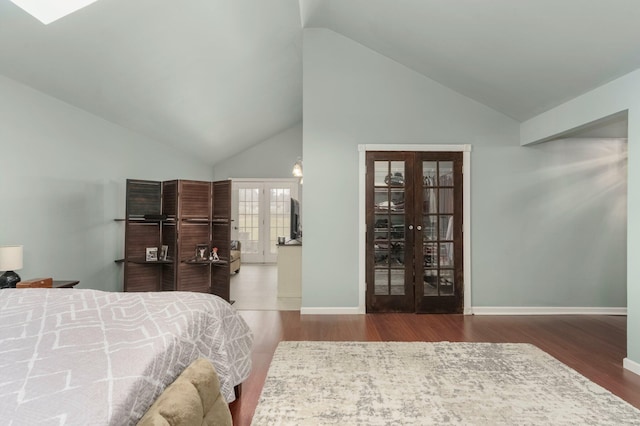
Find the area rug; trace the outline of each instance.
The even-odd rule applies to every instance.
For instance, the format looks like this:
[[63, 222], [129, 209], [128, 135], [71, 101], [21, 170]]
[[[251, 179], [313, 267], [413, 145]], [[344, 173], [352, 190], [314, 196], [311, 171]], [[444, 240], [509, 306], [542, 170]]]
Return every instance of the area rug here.
[[439, 425], [444, 424], [493, 425], [640, 425], [640, 411], [536, 347], [528, 344], [392, 342], [281, 342], [276, 351], [251, 425]]

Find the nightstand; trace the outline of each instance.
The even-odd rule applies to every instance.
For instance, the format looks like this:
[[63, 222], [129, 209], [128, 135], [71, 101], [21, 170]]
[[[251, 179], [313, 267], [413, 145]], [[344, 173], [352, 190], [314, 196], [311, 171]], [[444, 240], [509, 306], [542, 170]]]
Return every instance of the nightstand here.
[[72, 288], [79, 284], [79, 281], [71, 280], [54, 280], [52, 286], [52, 288]]
[[19, 282], [16, 286], [18, 288], [73, 288], [80, 282], [76, 280], [53, 280], [50, 278], [39, 278]]

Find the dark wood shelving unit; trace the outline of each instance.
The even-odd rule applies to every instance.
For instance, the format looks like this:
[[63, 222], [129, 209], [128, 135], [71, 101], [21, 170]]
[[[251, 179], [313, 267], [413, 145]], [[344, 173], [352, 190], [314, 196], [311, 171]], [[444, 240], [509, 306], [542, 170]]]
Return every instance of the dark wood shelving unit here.
[[[160, 182], [129, 179], [127, 183], [126, 217], [115, 221], [125, 221], [125, 257], [115, 261], [124, 264], [124, 291], [192, 291], [213, 293], [229, 301], [229, 273], [231, 194], [231, 181], [212, 182], [188, 180], [175, 180]], [[194, 260], [197, 245], [207, 246], [207, 256], [212, 247], [217, 247], [221, 261]], [[144, 260], [146, 247], [157, 247], [159, 252], [162, 245], [167, 245], [167, 260], [149, 261]]]
[[211, 271], [211, 288], [213, 293], [219, 295], [229, 302], [230, 298], [230, 289], [229, 285], [230, 277], [230, 269], [228, 265], [228, 259], [230, 259], [231, 231], [231, 180], [224, 181], [212, 182], [212, 194], [210, 206], [212, 214], [211, 221], [211, 231], [212, 245], [218, 248], [217, 254], [222, 259], [227, 259], [227, 267], [221, 267], [221, 264], [212, 264]]
[[160, 215], [162, 203], [162, 187], [160, 182], [144, 180], [127, 180], [126, 189], [125, 232], [124, 273], [124, 291], [159, 291], [162, 275], [162, 263], [140, 262], [140, 259], [145, 259], [146, 247], [161, 247], [161, 227], [159, 221], [150, 221], [144, 220], [144, 216], [149, 214]]

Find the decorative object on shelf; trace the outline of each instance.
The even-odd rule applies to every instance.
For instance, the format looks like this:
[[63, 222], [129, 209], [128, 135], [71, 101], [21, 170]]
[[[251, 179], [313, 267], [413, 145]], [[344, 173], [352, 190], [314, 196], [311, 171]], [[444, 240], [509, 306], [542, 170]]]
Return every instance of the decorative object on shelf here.
[[165, 261], [167, 260], [168, 250], [168, 245], [162, 245], [161, 247], [160, 256], [160, 260]]
[[198, 244], [196, 247], [196, 260], [199, 261], [204, 261], [208, 259], [207, 255], [208, 249], [208, 245], [206, 244]]
[[217, 252], [218, 252], [218, 248], [217, 247], [213, 247], [211, 252], [210, 259], [212, 261], [218, 261], [220, 260], [218, 255]]
[[302, 160], [299, 156], [298, 158], [294, 165], [292, 170], [292, 174], [293, 176], [302, 178], [303, 177], [302, 164]]
[[282, 245], [285, 244], [285, 240], [286, 240], [284, 236], [279, 236], [277, 242], [278, 240], [278, 245]]
[[13, 271], [23, 269], [23, 248], [22, 244], [17, 246], [4, 246], [0, 247], [0, 271], [7, 271], [0, 276], [0, 289], [7, 288], [15, 288], [17, 283], [21, 281], [20, 276]]
[[146, 261], [157, 261], [158, 259], [158, 248], [156, 247], [149, 247], [147, 248], [146, 249]]

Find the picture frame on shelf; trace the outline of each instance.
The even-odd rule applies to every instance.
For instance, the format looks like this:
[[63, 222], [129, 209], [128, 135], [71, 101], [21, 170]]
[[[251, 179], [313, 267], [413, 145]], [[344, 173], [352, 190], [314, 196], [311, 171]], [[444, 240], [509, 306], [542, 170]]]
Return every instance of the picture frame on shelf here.
[[158, 259], [158, 248], [156, 247], [147, 247], [146, 250], [146, 261], [157, 261]]
[[160, 255], [160, 260], [165, 261], [167, 260], [168, 252], [168, 245], [163, 245], [161, 246]]
[[200, 244], [196, 245], [196, 255], [195, 257], [196, 261], [203, 261], [208, 260], [209, 256], [209, 248], [208, 244]]

